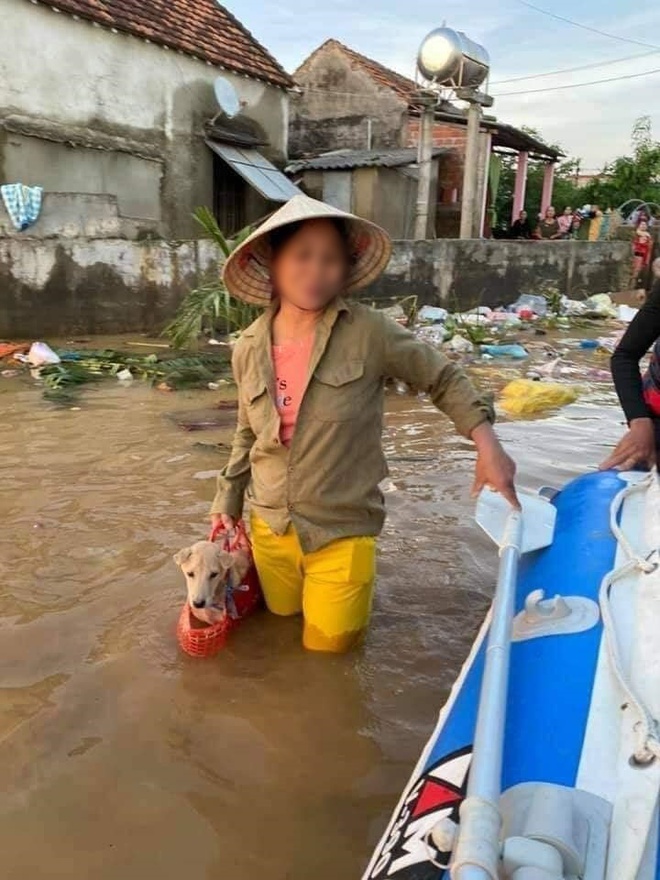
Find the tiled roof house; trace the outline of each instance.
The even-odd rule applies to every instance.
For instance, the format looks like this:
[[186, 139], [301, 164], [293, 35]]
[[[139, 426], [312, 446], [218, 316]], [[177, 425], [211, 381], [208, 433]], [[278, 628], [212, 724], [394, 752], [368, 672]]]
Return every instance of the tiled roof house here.
[[95, 23], [104, 27], [147, 40], [217, 66], [285, 88], [292, 86], [292, 80], [279, 63], [229, 11], [214, 0], [49, 0], [47, 6]]
[[[127, 238], [155, 234], [177, 239], [200, 234], [191, 214], [200, 205], [212, 206], [227, 233], [261, 216], [275, 203], [291, 195], [296, 189], [271, 163], [283, 165], [287, 157], [289, 91], [294, 82], [278, 62], [227, 8], [211, 0], [16, 0], [2, 0], [2, 30], [4, 46], [11, 46], [11, 60], [0, 68], [0, 166], [7, 182], [38, 184], [45, 189], [42, 217], [30, 234], [89, 234], [111, 230]], [[216, 99], [214, 85], [221, 76], [225, 92], [235, 91], [240, 111], [236, 118], [226, 117]], [[0, 235], [5, 225], [0, 213]]]
[[[308, 160], [331, 151], [397, 150], [416, 147], [419, 139], [420, 115], [417, 97], [419, 87], [415, 81], [356, 51], [337, 40], [329, 39], [311, 53], [293, 74], [299, 92], [291, 102], [289, 155], [293, 160]], [[466, 140], [466, 117], [459, 109], [437, 110], [433, 133], [434, 147], [447, 151], [439, 163], [437, 235], [454, 235], [458, 233]], [[549, 163], [556, 161], [559, 152], [524, 132], [491, 118], [484, 119], [482, 126], [483, 167], [492, 148], [527, 155]], [[482, 193], [485, 184], [482, 172]]]

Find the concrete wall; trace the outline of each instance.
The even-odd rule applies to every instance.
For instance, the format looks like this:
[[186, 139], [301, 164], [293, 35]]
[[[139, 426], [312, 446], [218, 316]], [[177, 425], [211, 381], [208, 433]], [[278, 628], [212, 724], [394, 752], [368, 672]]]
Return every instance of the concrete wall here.
[[577, 241], [539, 242], [443, 239], [432, 241], [403, 241], [395, 242], [391, 261], [385, 274], [366, 292], [366, 298], [376, 301], [391, 300], [414, 294], [418, 296], [420, 303], [439, 304], [453, 310], [458, 305], [461, 309], [481, 305], [495, 306], [512, 302], [522, 293], [534, 293], [544, 286], [554, 286], [563, 293], [578, 299], [592, 294], [626, 289], [629, 279], [630, 243], [618, 241], [588, 242]]
[[[203, 277], [217, 274], [217, 251], [209, 241], [175, 243], [126, 241], [112, 238], [76, 239], [7, 238], [0, 238], [0, 338], [68, 337], [74, 334], [110, 333], [160, 329], [171, 317], [185, 292]], [[367, 301], [384, 302], [415, 294], [421, 303], [440, 303], [451, 309], [512, 302], [521, 293], [534, 293], [547, 283], [574, 297], [626, 288], [630, 262], [630, 242], [533, 242], [436, 240], [424, 242], [395, 242], [392, 260], [385, 275], [362, 296]]]
[[217, 251], [211, 242], [203, 240], [171, 244], [163, 242], [139, 242], [113, 239], [0, 239], [0, 338], [32, 339], [47, 336], [69, 337], [74, 334], [115, 333], [144, 330], [159, 331], [173, 314], [185, 293], [203, 277], [217, 275]]
[[137, 38], [119, 34], [23, 0], [2, 0], [2, 40], [8, 50], [0, 54], [0, 181], [40, 184], [51, 190], [115, 195], [121, 215], [145, 221], [141, 224], [174, 238], [197, 234], [189, 215], [197, 205], [212, 203], [212, 159], [203, 137], [203, 124], [218, 111], [213, 92], [213, 81], [219, 74], [232, 81], [247, 105], [245, 113], [268, 136], [270, 159], [286, 158], [288, 130], [288, 96], [283, 90], [220, 69]]
[[372, 137], [371, 142], [373, 148], [392, 148], [404, 146], [407, 111], [407, 104], [390, 90], [379, 86], [361, 69], [353, 65], [344, 53], [336, 46], [328, 45], [312, 55], [295, 73], [296, 82], [303, 90], [303, 94], [292, 96], [290, 108], [290, 133], [289, 152], [292, 159], [338, 149], [366, 149], [368, 145], [368, 127], [367, 120], [371, 120]]

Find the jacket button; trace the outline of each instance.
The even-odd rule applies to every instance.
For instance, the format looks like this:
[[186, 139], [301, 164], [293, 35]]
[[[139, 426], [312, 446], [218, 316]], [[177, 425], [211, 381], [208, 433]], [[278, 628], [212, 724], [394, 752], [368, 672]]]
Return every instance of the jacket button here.
[[288, 510], [290, 511], [294, 511], [294, 505], [291, 503], [290, 502], [287, 506]]

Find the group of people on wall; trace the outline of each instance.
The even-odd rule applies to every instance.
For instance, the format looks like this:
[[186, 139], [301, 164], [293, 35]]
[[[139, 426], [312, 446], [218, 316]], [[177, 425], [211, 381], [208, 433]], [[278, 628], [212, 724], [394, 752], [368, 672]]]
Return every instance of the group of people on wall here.
[[[521, 211], [509, 229], [509, 238], [521, 240], [563, 240], [580, 237], [593, 241], [605, 238], [611, 229], [613, 213], [610, 209], [604, 212], [598, 205], [574, 210], [568, 205], [559, 216], [554, 207], [550, 206], [533, 221], [525, 210]], [[584, 230], [584, 235], [579, 235], [580, 228]], [[583, 226], [588, 222], [588, 227]]]
[[[544, 213], [540, 214], [535, 223], [531, 221], [527, 212], [523, 209], [509, 230], [509, 238], [519, 240], [565, 240], [579, 237], [591, 241], [596, 241], [604, 238], [613, 231], [615, 214], [609, 208], [605, 213], [597, 206], [590, 206], [575, 211], [568, 205], [559, 216], [554, 207], [549, 206]], [[632, 241], [631, 288], [643, 287], [649, 272], [653, 249], [653, 238], [652, 233], [653, 217], [642, 211], [637, 211], [634, 217], [634, 233]], [[584, 235], [577, 235], [586, 220], [589, 224]]]

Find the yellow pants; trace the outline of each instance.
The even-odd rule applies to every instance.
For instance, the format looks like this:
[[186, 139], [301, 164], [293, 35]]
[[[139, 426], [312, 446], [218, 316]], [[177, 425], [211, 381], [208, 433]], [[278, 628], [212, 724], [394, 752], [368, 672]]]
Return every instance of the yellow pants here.
[[346, 652], [360, 641], [369, 623], [375, 578], [375, 537], [361, 537], [339, 539], [314, 552], [305, 554], [292, 527], [282, 536], [274, 534], [266, 523], [252, 516], [251, 531], [254, 557], [268, 609], [276, 615], [289, 616], [302, 613], [304, 619], [303, 646], [312, 651]]

